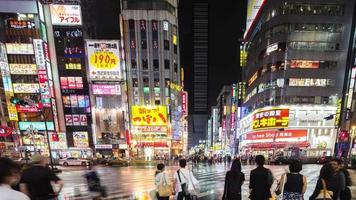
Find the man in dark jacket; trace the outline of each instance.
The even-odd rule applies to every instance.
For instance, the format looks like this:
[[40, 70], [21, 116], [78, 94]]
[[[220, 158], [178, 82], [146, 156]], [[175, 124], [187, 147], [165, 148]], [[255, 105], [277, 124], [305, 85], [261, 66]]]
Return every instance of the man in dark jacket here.
[[250, 183], [249, 187], [250, 191], [250, 197], [248, 197], [252, 200], [267, 200], [271, 198], [271, 194], [270, 189], [273, 183], [273, 177], [272, 172], [268, 169], [264, 167], [265, 160], [264, 156], [260, 155], [256, 156], [255, 161], [257, 164], [257, 168], [251, 171], [250, 178]]

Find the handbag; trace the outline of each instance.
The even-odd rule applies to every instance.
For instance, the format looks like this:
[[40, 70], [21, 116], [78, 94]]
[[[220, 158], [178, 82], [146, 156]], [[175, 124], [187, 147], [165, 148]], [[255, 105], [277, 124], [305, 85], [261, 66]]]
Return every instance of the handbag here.
[[333, 192], [328, 190], [327, 191], [326, 183], [324, 179], [321, 179], [323, 187], [323, 189], [321, 190], [316, 198], [316, 200], [332, 200]]
[[179, 181], [181, 184], [182, 192], [184, 195], [185, 196], [190, 196], [190, 194], [188, 188], [188, 184], [187, 183], [183, 183], [182, 185], [180, 174], [180, 170], [177, 170]]
[[190, 180], [188, 185], [188, 189], [189, 193], [195, 196], [199, 193], [200, 189], [199, 182], [192, 174], [189, 170], [189, 178]]
[[282, 179], [283, 184], [281, 188], [279, 185], [280, 184], [282, 183], [279, 183], [277, 187], [275, 192], [278, 196], [282, 194], [283, 195], [285, 183], [286, 183], [287, 176], [285, 173], [283, 176], [282, 174], [283, 178], [283, 181]]
[[[157, 191], [160, 197], [168, 197], [173, 193], [173, 189], [172, 189], [171, 185], [168, 184], [164, 174], [163, 173], [160, 181], [160, 183], [157, 187]], [[161, 180], [164, 179], [163, 181]]]

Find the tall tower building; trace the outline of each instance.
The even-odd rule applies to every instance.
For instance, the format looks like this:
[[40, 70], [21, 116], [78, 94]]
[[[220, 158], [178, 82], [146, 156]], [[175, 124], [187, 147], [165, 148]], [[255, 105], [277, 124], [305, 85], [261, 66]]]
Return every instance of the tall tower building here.
[[177, 12], [177, 0], [154, 1], [138, 0], [134, 1], [130, 0], [122, 0], [122, 8], [126, 69], [128, 93], [128, 100], [131, 111], [131, 128], [130, 137], [132, 150], [137, 149], [133, 156], [151, 159], [153, 155], [166, 156], [172, 154], [179, 153], [179, 149], [169, 151], [176, 141], [181, 139], [180, 125], [180, 121], [182, 114], [180, 104], [181, 89], [179, 50], [178, 25]]

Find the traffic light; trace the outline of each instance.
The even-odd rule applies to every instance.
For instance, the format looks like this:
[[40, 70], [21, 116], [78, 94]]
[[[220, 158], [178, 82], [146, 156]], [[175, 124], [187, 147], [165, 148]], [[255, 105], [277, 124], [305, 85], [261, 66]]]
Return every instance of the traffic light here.
[[11, 103], [16, 105], [17, 104], [20, 102], [20, 99], [16, 97], [11, 97], [10, 101]]

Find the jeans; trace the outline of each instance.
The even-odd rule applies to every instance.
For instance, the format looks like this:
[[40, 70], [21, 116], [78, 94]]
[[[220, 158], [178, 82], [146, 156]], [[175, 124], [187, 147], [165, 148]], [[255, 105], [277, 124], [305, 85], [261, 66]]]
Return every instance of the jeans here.
[[178, 196], [177, 200], [191, 200], [191, 199], [190, 195], [186, 196], [185, 196], [183, 192], [179, 192], [178, 195]]

